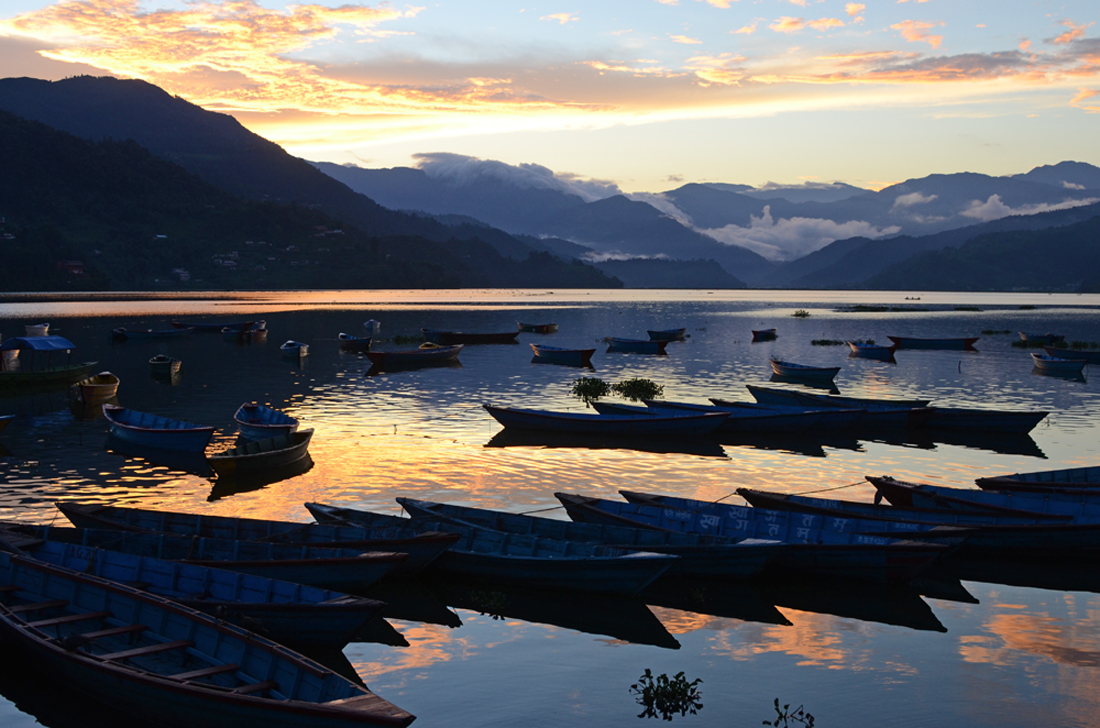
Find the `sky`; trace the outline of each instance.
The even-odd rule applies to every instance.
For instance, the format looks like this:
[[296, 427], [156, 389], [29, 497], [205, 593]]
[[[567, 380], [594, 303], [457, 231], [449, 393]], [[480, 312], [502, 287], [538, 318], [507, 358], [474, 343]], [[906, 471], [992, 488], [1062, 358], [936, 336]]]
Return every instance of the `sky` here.
[[968, 171], [1002, 176], [1069, 159], [1100, 164], [1100, 3], [1002, 0], [636, 0], [508, 2], [473, 0], [393, 4], [290, 4], [236, 0], [179, 2], [175, 0], [5, 0], [0, 7], [0, 77], [27, 76], [54, 80], [84, 74], [143, 79], [205, 108], [234, 115], [243, 125], [303, 158], [372, 167], [418, 166], [426, 156], [444, 153], [518, 164], [538, 164], [575, 179], [613, 184], [628, 192], [661, 192], [692, 182], [799, 184], [836, 181], [876, 189], [914, 177]]

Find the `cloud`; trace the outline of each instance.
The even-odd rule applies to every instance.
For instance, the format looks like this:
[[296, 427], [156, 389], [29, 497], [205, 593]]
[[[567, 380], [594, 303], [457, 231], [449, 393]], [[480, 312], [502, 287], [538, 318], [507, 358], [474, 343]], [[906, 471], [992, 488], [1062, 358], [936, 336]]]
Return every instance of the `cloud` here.
[[1062, 186], [1067, 189], [1078, 190], [1083, 190], [1087, 189], [1084, 185], [1078, 184], [1063, 180], [1062, 182]]
[[925, 31], [938, 26], [942, 26], [944, 22], [924, 22], [918, 21], [907, 20], [890, 26], [891, 29], [899, 31], [904, 39], [910, 42], [927, 42], [934, 48], [938, 48], [942, 42], [944, 36], [930, 34]]
[[729, 225], [722, 228], [699, 231], [723, 243], [748, 248], [771, 260], [780, 261], [798, 258], [820, 249], [837, 240], [860, 236], [875, 239], [900, 232], [900, 227], [892, 226], [880, 229], [867, 222], [855, 221], [840, 223], [824, 219], [796, 217], [774, 221], [771, 214], [770, 206], [766, 206], [759, 218], [753, 216], [749, 227]]
[[725, 86], [737, 86], [748, 76], [742, 65], [746, 59], [742, 56], [726, 53], [717, 55], [700, 55], [689, 58], [685, 63], [685, 68], [694, 73], [697, 78], [705, 84], [715, 84]]
[[685, 44], [702, 44], [703, 41], [693, 38], [682, 35], [671, 35], [670, 38], [674, 41], [678, 43]]
[[804, 18], [797, 18], [789, 16], [783, 16], [768, 26], [774, 31], [785, 33], [794, 33], [802, 30], [805, 25]]
[[749, 35], [754, 34], [760, 21], [759, 19], [748, 25], [743, 26], [736, 30], [731, 32], [735, 34], [744, 34]]
[[587, 203], [621, 194], [621, 190], [612, 182], [601, 180], [587, 179], [571, 173], [557, 173], [541, 165], [535, 164], [510, 165], [500, 161], [480, 159], [464, 155], [449, 153], [427, 153], [413, 155], [418, 167], [431, 178], [456, 187], [465, 187], [474, 185], [485, 180], [495, 180], [526, 189], [546, 189], [579, 196]]
[[703, 0], [708, 4], [714, 7], [721, 9], [730, 9], [732, 2], [736, 2], [738, 0]]
[[822, 18], [806, 23], [811, 27], [820, 31], [824, 31], [834, 27], [844, 27], [845, 23], [839, 19], [833, 18]]
[[938, 196], [933, 194], [928, 196], [922, 195], [919, 191], [907, 194], [899, 195], [895, 200], [891, 209], [905, 208], [909, 208], [917, 205], [926, 204], [935, 200]]
[[538, 18], [541, 20], [548, 21], [555, 21], [562, 25], [572, 22], [576, 22], [580, 18], [574, 13], [555, 13]]
[[1072, 208], [1096, 203], [1100, 198], [1093, 198], [1077, 200], [1066, 200], [1057, 204], [1044, 203], [1025, 205], [1018, 208], [1012, 208], [1003, 203], [999, 195], [994, 194], [986, 201], [974, 200], [970, 202], [968, 207], [960, 213], [961, 215], [984, 222], [998, 219], [1014, 215], [1031, 215], [1051, 211]]
[[1018, 47], [1021, 51], [1026, 52], [1030, 51], [1031, 45], [1031, 41], [1025, 38], [1020, 43]]
[[866, 4], [856, 3], [847, 3], [845, 6], [845, 12], [851, 17], [859, 16], [866, 8]]
[[1071, 105], [1091, 113], [1100, 113], [1100, 98], [1095, 102], [1089, 102], [1090, 99], [1094, 99], [1100, 95], [1100, 90], [1081, 88], [1076, 95], [1069, 103]]
[[1068, 44], [1084, 36], [1085, 30], [1093, 23], [1081, 24], [1077, 24], [1073, 21], [1067, 19], [1060, 22], [1060, 24], [1071, 29], [1051, 40], [1054, 44]]

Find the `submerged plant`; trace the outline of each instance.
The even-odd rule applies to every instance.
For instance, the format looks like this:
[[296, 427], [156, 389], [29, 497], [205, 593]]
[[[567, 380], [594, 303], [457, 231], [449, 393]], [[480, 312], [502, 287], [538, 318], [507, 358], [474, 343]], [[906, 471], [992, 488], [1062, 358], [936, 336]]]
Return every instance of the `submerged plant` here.
[[608, 395], [612, 390], [611, 385], [596, 377], [581, 377], [573, 382], [570, 392], [573, 396], [583, 400], [587, 408], [592, 402]]
[[804, 707], [800, 706], [793, 711], [790, 710], [790, 704], [785, 704], [780, 709], [779, 700], [777, 697], [774, 701], [774, 707], [777, 718], [773, 721], [762, 721], [763, 725], [786, 728], [788, 728], [792, 725], [800, 724], [809, 728], [813, 728], [815, 720], [813, 715], [805, 711]]
[[644, 707], [643, 713], [637, 714], [639, 718], [659, 717], [670, 722], [676, 713], [685, 716], [689, 713], [694, 715], [702, 709], [701, 694], [696, 687], [703, 681], [698, 678], [689, 682], [682, 671], [670, 679], [665, 673], [654, 677], [650, 669], [646, 668], [638, 683], [631, 685], [629, 691], [636, 696], [636, 702]]
[[612, 385], [611, 390], [623, 398], [635, 401], [654, 399], [660, 398], [663, 394], [663, 386], [648, 379], [635, 377]]

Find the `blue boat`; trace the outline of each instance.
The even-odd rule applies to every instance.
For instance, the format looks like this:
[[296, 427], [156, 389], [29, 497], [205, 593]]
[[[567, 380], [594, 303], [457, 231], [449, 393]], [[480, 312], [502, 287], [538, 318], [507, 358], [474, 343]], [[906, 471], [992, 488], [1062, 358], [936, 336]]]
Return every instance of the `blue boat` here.
[[634, 353], [639, 354], [662, 355], [666, 354], [666, 348], [669, 340], [648, 340], [608, 337], [604, 340], [608, 345], [607, 352]]
[[1092, 466], [1019, 473], [975, 479], [978, 487], [984, 490], [1033, 490], [1038, 491], [1079, 489], [1100, 490], [1100, 466]]
[[530, 345], [534, 353], [533, 363], [541, 363], [580, 367], [591, 367], [591, 358], [596, 349], [574, 349], [531, 343]]
[[773, 358], [769, 362], [773, 371], [777, 375], [789, 378], [831, 383], [839, 372], [841, 367], [819, 367], [789, 362]]
[[354, 593], [379, 581], [403, 562], [406, 557], [404, 553], [364, 552], [357, 549], [291, 545], [192, 537], [160, 533], [124, 532], [113, 530], [74, 528], [54, 526], [21, 526], [34, 537], [86, 547], [101, 548], [171, 561], [179, 561], [218, 568], [345, 592]]
[[668, 570], [676, 560], [676, 556], [638, 551], [630, 551], [597, 544], [554, 540], [421, 519], [414, 520], [347, 508], [308, 503], [306, 507], [318, 521], [372, 527], [407, 527], [422, 531], [442, 531], [459, 534], [458, 542], [433, 563], [431, 568], [457, 577], [524, 587], [630, 595], [636, 594]]
[[393, 527], [379, 528], [345, 527], [318, 524], [184, 513], [127, 507], [60, 502], [56, 506], [75, 526], [86, 528], [113, 529], [229, 540], [239, 540], [321, 548], [338, 548], [360, 552], [398, 552], [407, 556], [392, 568], [394, 574], [410, 575], [419, 572], [457, 541], [457, 536], [450, 534], [425, 534], [418, 531]]
[[106, 549], [92, 548], [22, 536], [17, 527], [0, 532], [3, 540], [41, 561], [134, 586], [218, 617], [283, 644], [341, 649], [383, 608], [381, 602], [340, 592], [225, 570], [134, 555]]
[[250, 440], [261, 440], [273, 437], [277, 435], [284, 435], [296, 431], [299, 425], [298, 420], [280, 411], [267, 406], [254, 403], [245, 403], [240, 406], [234, 416], [234, 421], [237, 425], [241, 437]]
[[820, 424], [833, 413], [822, 409], [800, 408], [769, 408], [751, 405], [746, 406], [710, 405], [657, 400], [644, 400], [645, 406], [656, 411], [709, 412], [729, 412], [726, 421], [719, 427], [718, 432], [775, 433], [798, 433], [810, 431]]
[[640, 550], [679, 556], [666, 575], [674, 577], [696, 577], [741, 579], [759, 574], [767, 563], [777, 556], [784, 547], [780, 542], [757, 539], [716, 543], [710, 537], [672, 532], [565, 521], [398, 497], [398, 501], [412, 519], [424, 519], [467, 527], [480, 528], [558, 540], [599, 543], [626, 550]]
[[[760, 538], [784, 541], [788, 547], [769, 564], [769, 570], [788, 579], [792, 571], [804, 577], [864, 581], [878, 583], [905, 583], [928, 568], [948, 550], [946, 546], [925, 544], [909, 540], [909, 533], [922, 527], [911, 524], [874, 522], [869, 529], [855, 519], [838, 525], [821, 516], [711, 503], [705, 508], [678, 507], [676, 500], [668, 504], [622, 502], [555, 492], [571, 519], [582, 522], [611, 524], [697, 534], [728, 539]], [[864, 535], [863, 531], [886, 531], [896, 531], [896, 537]], [[642, 495], [621, 491], [629, 499]]]
[[1092, 350], [1075, 349], [1066, 347], [1060, 347], [1048, 346], [1043, 348], [1047, 354], [1052, 357], [1076, 359], [1083, 359], [1089, 364], [1100, 364], [1100, 351]]
[[713, 412], [678, 415], [611, 415], [558, 412], [543, 410], [498, 407], [483, 405], [490, 415], [506, 428], [512, 429], [587, 435], [626, 437], [690, 437], [713, 433], [727, 417], [727, 413]]
[[160, 596], [112, 581], [19, 555], [0, 553], [0, 635], [8, 646], [57, 682], [60, 693], [72, 701], [74, 692], [94, 701], [107, 701], [147, 725], [191, 728], [198, 724], [215, 728], [345, 728], [371, 726], [391, 728], [409, 725], [415, 717], [364, 688], [281, 645]]
[[361, 337], [341, 332], [338, 336], [339, 346], [342, 351], [357, 353], [363, 353], [369, 351], [373, 340], [372, 337]]
[[647, 330], [647, 334], [651, 341], [681, 341], [685, 339], [686, 333], [686, 328], [675, 328], [677, 329], [655, 330]]
[[138, 411], [110, 404], [103, 404], [104, 415], [110, 424], [110, 434], [116, 438], [146, 447], [194, 452], [204, 451], [214, 432], [214, 427], [195, 424]]
[[1047, 516], [1053, 519], [1071, 518], [1078, 523], [1100, 519], [1100, 493], [1086, 490], [1071, 492], [996, 492], [903, 482], [887, 476], [879, 477], [867, 476], [867, 480], [873, 484], [879, 495], [895, 506], [906, 508], [922, 508], [1000, 513], [1008, 515]]

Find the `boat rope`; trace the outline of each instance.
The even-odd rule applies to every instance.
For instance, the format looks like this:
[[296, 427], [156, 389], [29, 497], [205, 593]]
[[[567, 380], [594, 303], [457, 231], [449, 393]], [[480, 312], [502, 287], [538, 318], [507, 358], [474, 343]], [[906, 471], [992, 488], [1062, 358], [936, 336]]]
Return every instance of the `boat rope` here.
[[866, 480], [865, 480], [839, 486], [800, 493], [799, 495], [805, 495], [833, 491], [866, 484]]
[[564, 508], [564, 505], [559, 504], [559, 505], [527, 511], [521, 512], [517, 515], [531, 515], [529, 514], [544, 512]]

